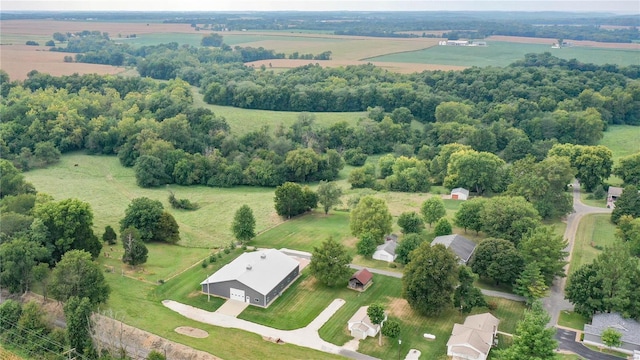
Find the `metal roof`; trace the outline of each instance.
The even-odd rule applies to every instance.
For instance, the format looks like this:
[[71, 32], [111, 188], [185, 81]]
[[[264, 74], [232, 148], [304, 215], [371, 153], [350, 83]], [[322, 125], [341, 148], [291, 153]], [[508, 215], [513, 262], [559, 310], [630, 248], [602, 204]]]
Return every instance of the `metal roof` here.
[[466, 263], [469, 260], [475, 249], [476, 245], [474, 242], [460, 235], [456, 234], [451, 235], [437, 236], [431, 243], [431, 247], [437, 244], [441, 244], [450, 249], [463, 261]]
[[269, 249], [243, 253], [232, 262], [224, 266], [215, 273], [203, 281], [200, 285], [236, 280], [262, 294], [265, 295], [275, 288], [279, 283], [297, 267], [299, 266], [299, 262], [275, 249]]

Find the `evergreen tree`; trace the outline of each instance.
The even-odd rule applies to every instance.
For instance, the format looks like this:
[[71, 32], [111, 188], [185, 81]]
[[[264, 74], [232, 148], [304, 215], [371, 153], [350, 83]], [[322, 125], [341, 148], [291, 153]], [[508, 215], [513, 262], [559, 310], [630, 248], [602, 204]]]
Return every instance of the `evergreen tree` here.
[[557, 359], [557, 354], [554, 352], [557, 347], [557, 342], [554, 338], [555, 328], [546, 326], [551, 317], [545, 311], [540, 301], [535, 301], [532, 305], [531, 309], [525, 311], [524, 318], [518, 324], [514, 336], [512, 345], [508, 348], [496, 351], [496, 359], [501, 360], [524, 360]]
[[64, 306], [64, 312], [67, 325], [67, 332], [70, 345], [79, 354], [87, 357], [94, 358], [96, 354], [92, 341], [91, 335], [92, 331], [92, 322], [91, 318], [92, 312], [92, 305], [90, 300], [86, 297], [80, 298], [73, 296], [67, 300]]
[[114, 230], [110, 225], [107, 225], [103, 234], [102, 239], [103, 241], [109, 243], [107, 244], [112, 245], [116, 243], [117, 235]]
[[520, 276], [516, 281], [516, 283], [513, 289], [514, 293], [524, 296], [526, 299], [527, 303], [531, 303], [536, 300], [544, 297], [549, 289], [545, 282], [544, 276], [541, 274], [539, 265], [535, 260], [527, 264]]

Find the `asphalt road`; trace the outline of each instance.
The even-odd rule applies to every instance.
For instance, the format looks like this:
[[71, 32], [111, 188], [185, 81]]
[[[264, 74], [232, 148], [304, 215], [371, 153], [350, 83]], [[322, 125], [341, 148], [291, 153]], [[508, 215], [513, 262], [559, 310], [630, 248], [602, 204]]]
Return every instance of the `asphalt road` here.
[[[573, 202], [574, 212], [567, 217], [567, 226], [563, 237], [568, 241], [568, 245], [565, 249], [569, 254], [566, 261], [571, 262], [572, 250], [579, 224], [583, 216], [590, 214], [606, 213], [610, 213], [612, 209], [592, 207], [583, 204], [580, 199], [580, 187], [577, 181], [573, 183]], [[566, 284], [566, 277], [564, 278], [556, 278], [553, 283], [550, 289], [549, 296], [542, 299], [543, 304], [550, 317], [549, 326], [556, 326], [561, 311], [566, 310], [573, 311], [573, 306], [569, 301], [564, 298], [564, 292]], [[565, 273], [568, 274], [569, 268], [569, 264], [565, 268]]]
[[588, 348], [581, 343], [575, 341], [576, 336], [576, 332], [564, 329], [557, 329], [555, 337], [559, 344], [559, 349], [564, 350], [570, 351], [588, 360], [620, 360], [621, 358], [611, 355], [601, 353], [597, 351], [592, 350]]

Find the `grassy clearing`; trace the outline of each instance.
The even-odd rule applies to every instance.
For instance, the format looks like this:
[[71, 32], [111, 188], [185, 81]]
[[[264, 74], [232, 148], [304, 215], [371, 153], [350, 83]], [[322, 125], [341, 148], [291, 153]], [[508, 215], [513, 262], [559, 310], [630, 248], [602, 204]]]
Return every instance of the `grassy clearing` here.
[[374, 61], [421, 63], [469, 66], [506, 66], [518, 60], [523, 59], [525, 54], [532, 53], [550, 52], [555, 56], [565, 59], [576, 59], [582, 62], [600, 64], [611, 63], [625, 66], [640, 64], [638, 51], [632, 50], [606, 49], [597, 48], [575, 47], [551, 50], [550, 45], [540, 44], [527, 44], [507, 42], [490, 41], [486, 47], [435, 46], [424, 50], [414, 51], [380, 56], [368, 59]]
[[640, 152], [640, 142], [637, 141], [640, 137], [640, 126], [620, 125], [608, 126], [608, 130], [604, 132], [604, 137], [597, 144], [607, 146], [613, 153], [613, 159], [615, 163], [620, 157], [628, 156], [635, 153]]
[[313, 211], [313, 212], [291, 219], [286, 222], [259, 235], [250, 244], [260, 247], [281, 248], [287, 248], [312, 252], [314, 247], [318, 246], [330, 237], [346, 245], [355, 255], [355, 243], [357, 240], [351, 236], [349, 226], [349, 213], [331, 211], [327, 216], [321, 211]]
[[585, 359], [575, 354], [566, 354], [562, 353], [557, 355], [562, 359], [560, 360], [582, 360]]
[[256, 231], [262, 231], [283, 221], [275, 212], [273, 205], [274, 188], [238, 187], [227, 189], [198, 186], [185, 187], [173, 185], [169, 187], [179, 198], [186, 198], [200, 204], [200, 209], [193, 211], [172, 210], [168, 205], [168, 188], [143, 189], [136, 185], [133, 169], [122, 167], [116, 157], [92, 156], [81, 153], [64, 154], [59, 163], [48, 168], [36, 170], [25, 173], [26, 180], [33, 183], [38, 191], [50, 194], [57, 200], [68, 198], [77, 198], [90, 204], [94, 213], [94, 230], [99, 237], [107, 224], [119, 230], [119, 222], [132, 199], [145, 196], [162, 202], [166, 210], [173, 214], [180, 227], [181, 239], [180, 245], [191, 247], [213, 248], [227, 245], [233, 239], [230, 228], [235, 210], [243, 204], [250, 205], [257, 220]]
[[603, 248], [614, 244], [617, 240], [615, 237], [615, 226], [611, 223], [609, 214], [592, 214], [583, 217], [578, 229], [573, 247], [572, 257], [569, 271], [571, 273], [583, 265], [591, 263], [598, 255], [602, 251], [594, 247], [596, 246]]
[[598, 200], [594, 199], [589, 199], [588, 197], [592, 194], [584, 192], [580, 193], [580, 201], [586, 205], [595, 207], [606, 208], [606, 198]]
[[586, 325], [591, 320], [577, 313], [568, 311], [561, 311], [558, 321], [559, 325], [567, 327], [578, 330], [583, 331], [585, 323]]
[[[193, 88], [194, 105], [198, 107], [208, 108], [217, 115], [225, 118], [229, 125], [232, 133], [239, 136], [252, 131], [258, 130], [263, 126], [268, 126], [271, 131], [275, 131], [276, 127], [281, 125], [286, 129], [290, 128], [297, 120], [300, 112], [273, 111], [235, 108], [235, 107], [212, 105], [205, 103], [202, 95], [197, 88]], [[321, 113], [314, 113], [316, 120], [316, 124], [323, 127], [328, 127], [336, 123], [344, 121], [355, 127], [358, 120], [367, 116], [366, 112], [325, 112]]]

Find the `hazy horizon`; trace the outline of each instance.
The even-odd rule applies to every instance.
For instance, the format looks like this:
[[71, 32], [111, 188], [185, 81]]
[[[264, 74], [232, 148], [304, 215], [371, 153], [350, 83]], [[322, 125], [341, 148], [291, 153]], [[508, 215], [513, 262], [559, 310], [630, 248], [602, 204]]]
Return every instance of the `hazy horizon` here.
[[0, 11], [152, 11], [156, 12], [165, 11], [226, 11], [479, 11], [526, 12], [562, 12], [585, 13], [589, 12], [623, 14], [640, 14], [640, 2], [624, 0], [606, 2], [600, 1], [583, 1], [569, 0], [565, 1], [543, 0], [532, 1], [528, 0], [494, 1], [481, 0], [477, 1], [410, 1], [402, 0], [398, 1], [362, 0], [323, 1], [319, 0], [260, 1], [254, 0], [222, 0], [205, 2], [194, 0], [173, 1], [121, 0], [110, 1], [106, 0], [3, 0], [0, 5]]

